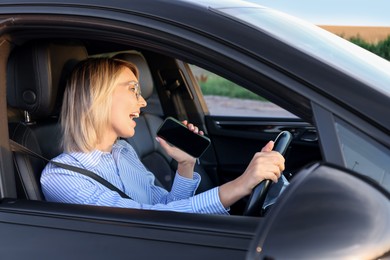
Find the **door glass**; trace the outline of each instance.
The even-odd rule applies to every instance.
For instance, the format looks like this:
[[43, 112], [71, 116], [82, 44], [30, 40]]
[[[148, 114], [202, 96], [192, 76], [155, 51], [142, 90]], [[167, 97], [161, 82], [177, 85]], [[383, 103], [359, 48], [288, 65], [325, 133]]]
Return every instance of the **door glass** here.
[[388, 191], [390, 191], [390, 174], [389, 167], [390, 155], [390, 150], [346, 123], [340, 119], [336, 123], [336, 127], [341, 144], [345, 165], [349, 168], [370, 178], [376, 182]]
[[260, 96], [226, 79], [220, 76], [194, 65], [189, 65], [200, 87], [209, 111], [210, 115], [223, 116], [236, 116], [257, 117], [288, 118], [296, 116], [283, 109]]

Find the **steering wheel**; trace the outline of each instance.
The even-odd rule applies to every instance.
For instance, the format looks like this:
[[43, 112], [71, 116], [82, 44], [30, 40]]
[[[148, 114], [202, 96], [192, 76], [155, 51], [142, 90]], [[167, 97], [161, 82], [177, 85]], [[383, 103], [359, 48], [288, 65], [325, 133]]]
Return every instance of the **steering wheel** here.
[[[270, 180], [265, 180], [260, 183], [253, 189], [243, 215], [246, 216], [260, 216], [262, 207], [263, 205], [271, 185], [272, 184]], [[292, 139], [292, 134], [287, 131], [282, 131], [277, 137], [274, 142], [274, 146], [273, 150], [278, 152], [282, 155], [284, 155]]]

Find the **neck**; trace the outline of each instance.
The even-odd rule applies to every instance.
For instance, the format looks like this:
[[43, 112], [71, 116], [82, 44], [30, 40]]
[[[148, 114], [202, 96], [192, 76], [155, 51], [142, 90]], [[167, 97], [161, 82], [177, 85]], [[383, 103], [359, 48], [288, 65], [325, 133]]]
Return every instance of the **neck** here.
[[117, 136], [110, 136], [107, 134], [105, 136], [102, 141], [97, 144], [95, 148], [103, 152], [111, 152], [112, 150], [113, 145], [115, 142], [117, 138]]
[[96, 147], [97, 150], [104, 152], [110, 152], [112, 151], [113, 143], [109, 144], [98, 144]]

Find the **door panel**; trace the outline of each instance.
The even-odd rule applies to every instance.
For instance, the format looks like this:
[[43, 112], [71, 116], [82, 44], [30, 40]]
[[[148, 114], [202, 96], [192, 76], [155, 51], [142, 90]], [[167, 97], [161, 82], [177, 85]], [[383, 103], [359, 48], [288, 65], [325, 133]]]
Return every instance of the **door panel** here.
[[203, 96], [198, 99], [203, 100], [207, 108], [205, 119], [208, 134], [212, 142], [216, 158], [217, 171], [220, 182], [224, 183], [235, 178], [243, 173], [255, 153], [259, 151], [269, 140], [274, 140], [281, 131], [288, 130], [293, 134], [293, 140], [286, 154], [286, 165], [285, 176], [289, 179], [303, 166], [312, 161], [317, 161], [321, 159], [316, 128], [282, 108], [256, 93], [249, 90], [224, 77], [194, 65], [188, 67], [201, 91], [197, 92]]
[[[209, 136], [212, 142], [217, 162], [217, 173], [220, 183], [224, 183], [234, 179], [243, 173], [255, 153], [259, 151], [270, 140], [274, 140], [281, 131], [286, 130], [290, 131], [293, 135], [293, 140], [285, 155], [286, 161], [286, 167], [283, 173], [288, 180], [291, 180], [301, 167], [311, 162], [321, 160], [321, 156], [320, 152], [315, 128], [299, 119], [282, 119], [242, 117], [205, 116]], [[246, 197], [234, 204], [231, 208], [230, 213], [234, 215], [241, 215], [246, 206], [248, 197]]]
[[[3, 237], [0, 244], [1, 259], [84, 259], [138, 259], [243, 259], [259, 223], [260, 219], [235, 216], [221, 216], [155, 211], [151, 211], [53, 203], [34, 201], [21, 201], [9, 200], [0, 202], [0, 229]], [[188, 254], [195, 251], [197, 254]]]
[[212, 141], [217, 160], [219, 177], [222, 182], [228, 181], [238, 176], [243, 172], [255, 153], [259, 151], [270, 140], [274, 140], [281, 131], [286, 130], [290, 131], [293, 135], [293, 140], [286, 154], [286, 170], [283, 172], [288, 179], [292, 177], [296, 171], [305, 165], [313, 161], [321, 160], [321, 156], [320, 152], [315, 128], [309, 124], [301, 121], [300, 119], [260, 118], [256, 118], [212, 116], [206, 116], [206, 122], [209, 135]]

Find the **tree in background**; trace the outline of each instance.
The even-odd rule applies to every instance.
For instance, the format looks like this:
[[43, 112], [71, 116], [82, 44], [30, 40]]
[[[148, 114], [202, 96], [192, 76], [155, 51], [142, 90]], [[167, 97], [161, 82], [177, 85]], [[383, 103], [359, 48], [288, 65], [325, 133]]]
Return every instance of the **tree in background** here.
[[349, 39], [349, 41], [350, 41], [359, 46], [369, 51], [374, 53], [379, 56], [385, 59], [390, 61], [390, 37], [389, 35], [386, 39], [375, 44], [368, 43], [358, 36]]

